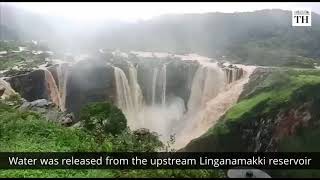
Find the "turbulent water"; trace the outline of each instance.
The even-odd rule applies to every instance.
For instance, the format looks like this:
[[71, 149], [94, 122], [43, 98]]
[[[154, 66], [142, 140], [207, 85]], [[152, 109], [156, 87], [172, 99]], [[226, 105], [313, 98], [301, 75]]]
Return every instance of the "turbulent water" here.
[[208, 63], [200, 66], [197, 71], [195, 75], [192, 83], [191, 92], [190, 98], [188, 102], [188, 114], [192, 114], [201, 109], [205, 107], [208, 101], [216, 96], [226, 84], [226, 82], [223, 70], [215, 63]]
[[57, 72], [58, 84], [54, 78], [52, 73], [46, 67], [42, 66], [40, 66], [40, 70], [41, 69], [44, 71], [45, 75], [45, 85], [49, 93], [49, 96], [52, 102], [57, 106], [58, 106], [61, 111], [65, 111], [66, 94], [67, 90], [68, 67], [68, 64], [61, 64], [63, 63], [59, 64], [58, 65], [56, 69]]
[[162, 81], [161, 88], [161, 103], [163, 108], [165, 107], [166, 103], [166, 83], [167, 79], [166, 81], [167, 75], [166, 77], [167, 72], [166, 74], [167, 65], [165, 64], [163, 64], [161, 71], [161, 80], [162, 78], [161, 83]]
[[135, 117], [137, 113], [135, 112], [135, 108], [133, 104], [133, 99], [131, 87], [129, 86], [129, 82], [125, 74], [120, 68], [116, 67], [114, 67], [114, 72], [116, 85], [117, 101], [117, 105], [123, 112], [126, 116], [127, 117], [129, 126], [134, 126], [134, 120], [136, 119]]
[[129, 67], [129, 80], [131, 91], [133, 104], [134, 112], [139, 112], [141, 110], [143, 103], [143, 97], [141, 89], [139, 84], [138, 83], [137, 74], [137, 70], [130, 62]]
[[[242, 91], [243, 86], [249, 81], [249, 77], [252, 73], [255, 67], [251, 66], [241, 66], [245, 73], [242, 78], [237, 81], [229, 82], [230, 78], [236, 79], [235, 77], [225, 76], [224, 84], [221, 87], [220, 92], [208, 98], [201, 102], [201, 107], [196, 111], [189, 111], [185, 118], [186, 118], [186, 125], [178, 131], [181, 133], [179, 133], [176, 138], [175, 148], [181, 148], [187, 144], [191, 140], [196, 138], [200, 136], [216, 123], [217, 120], [230, 108], [236, 103]], [[198, 102], [199, 100], [190, 99], [189, 103], [191, 110], [196, 109], [193, 106], [194, 101]], [[195, 78], [193, 82], [194, 87], [198, 85], [200, 79]], [[212, 92], [217, 92], [217, 89], [211, 86], [212, 84], [210, 86]], [[201, 99], [203, 96], [198, 97]], [[193, 91], [191, 92], [199, 94]], [[216, 84], [219, 86], [220, 84]]]
[[242, 90], [243, 85], [248, 82], [249, 77], [254, 68], [247, 66], [240, 66], [229, 68], [223, 68], [216, 63], [212, 63], [207, 61], [202, 61], [193, 78], [191, 84], [191, 93], [186, 107], [183, 99], [179, 97], [175, 96], [168, 98], [166, 93], [167, 89], [167, 64], [163, 64], [159, 66], [153, 67], [151, 81], [149, 87], [151, 90], [151, 103], [146, 103], [137, 78], [137, 70], [133, 65], [129, 63], [129, 72], [127, 77], [123, 70], [117, 67], [114, 67], [117, 97], [117, 105], [124, 113], [128, 120], [128, 124], [131, 129], [147, 128], [160, 134], [160, 140], [167, 141], [171, 135], [176, 135], [176, 141], [175, 148], [181, 148], [191, 140], [198, 137], [207, 131], [231, 106], [235, 104]]
[[143, 104], [143, 96], [139, 85], [137, 79], [137, 72], [135, 68], [131, 63], [129, 66], [129, 81], [123, 71], [123, 70], [117, 67], [114, 67], [114, 72], [116, 85], [117, 101], [116, 103], [118, 107], [122, 110], [126, 117], [128, 121], [128, 125], [132, 128], [134, 129], [138, 127], [139, 127], [139, 122], [140, 122], [138, 117], [140, 112], [141, 112]]

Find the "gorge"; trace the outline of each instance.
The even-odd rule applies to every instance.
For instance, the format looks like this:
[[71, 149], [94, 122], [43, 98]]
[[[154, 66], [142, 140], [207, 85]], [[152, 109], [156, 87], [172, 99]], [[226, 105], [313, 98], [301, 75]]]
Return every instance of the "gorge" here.
[[[201, 163], [217, 167], [213, 169], [144, 169], [23, 169], [0, 169], [0, 177], [21, 177], [25, 178], [54, 177], [104, 178], [109, 177], [138, 177], [203, 178], [230, 177], [230, 172], [220, 167], [227, 161], [213, 161], [210, 156], [216, 154], [261, 153], [320, 152], [320, 50], [320, 18], [318, 4], [314, 3], [287, 3], [281, 8], [279, 4], [270, 3], [275, 9], [259, 4], [245, 4], [243, 11], [240, 4], [214, 4], [193, 3], [188, 6], [184, 3], [178, 4], [176, 8], [181, 8], [181, 12], [173, 9], [173, 14], [157, 13], [158, 10], [169, 10], [175, 6], [171, 3], [164, 9], [160, 5], [145, 6], [122, 3], [112, 9], [112, 4], [85, 4], [82, 10], [78, 9], [81, 3], [54, 5], [49, 3], [33, 8], [18, 4], [0, 3], [0, 152], [59, 152], [100, 152], [105, 153], [130, 152], [163, 154], [158, 152], [181, 154], [196, 154], [209, 153], [200, 159]], [[261, 169], [272, 177], [320, 177], [319, 169]], [[306, 8], [312, 16], [312, 27], [293, 27], [292, 22], [292, 12], [290, 8], [295, 6]], [[112, 18], [113, 14], [132, 18], [140, 13], [143, 18], [133, 22]], [[219, 8], [223, 9], [215, 11], [201, 12], [207, 8]], [[189, 8], [194, 8], [194, 12], [187, 13]], [[153, 17], [147, 17], [149, 13], [155, 13]], [[155, 163], [170, 163], [169, 160]], [[244, 10], [251, 7], [252, 11]], [[67, 17], [72, 14], [76, 17]]]
[[[244, 84], [248, 82], [250, 76], [254, 70], [255, 66], [235, 65], [223, 63], [206, 58], [193, 55], [175, 56], [152, 54], [148, 56], [146, 52], [144, 54], [124, 53], [120, 54], [114, 53], [101, 53], [86, 60], [72, 62], [62, 61], [53, 61], [52, 66], [41, 65], [38, 70], [22, 75], [12, 77], [8, 79], [14, 89], [29, 101], [45, 98], [51, 101], [63, 112], [74, 113], [76, 117], [83, 106], [91, 102], [110, 101], [122, 110], [127, 119], [129, 128], [133, 130], [145, 128], [158, 133], [163, 142], [168, 141], [173, 135], [176, 139], [175, 148], [182, 148], [191, 140], [202, 135], [232, 106], [236, 103]], [[37, 84], [38, 88], [32, 89], [33, 84]], [[29, 84], [24, 84], [25, 79], [28, 79]]]

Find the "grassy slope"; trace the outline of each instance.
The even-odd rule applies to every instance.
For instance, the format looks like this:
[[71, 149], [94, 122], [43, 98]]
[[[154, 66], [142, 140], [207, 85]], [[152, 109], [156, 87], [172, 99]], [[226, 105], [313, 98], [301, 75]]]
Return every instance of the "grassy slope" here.
[[227, 113], [226, 118], [231, 120], [239, 118], [247, 112], [249, 112], [256, 106], [263, 101], [270, 100], [270, 103], [281, 104], [289, 101], [291, 96], [293, 92], [302, 87], [307, 85], [318, 84], [320, 83], [320, 73], [317, 71], [304, 71], [298, 72], [291, 71], [287, 72], [277, 73], [271, 75], [268, 79], [266, 79], [262, 86], [268, 87], [268, 91], [263, 91], [248, 99], [243, 100], [236, 105]]
[[[53, 122], [48, 122], [36, 113], [30, 112], [20, 112], [4, 104], [0, 103], [0, 152], [67, 152], [86, 151], [92, 152], [99, 151], [103, 152], [118, 151], [143, 151], [143, 147], [148, 142], [137, 142], [132, 135], [124, 133], [118, 137], [114, 137], [108, 136], [102, 144], [97, 144], [93, 136], [80, 129], [65, 128]], [[222, 172], [214, 170], [130, 170], [110, 170], [105, 170], [0, 170], [0, 178], [7, 177], [90, 177], [92, 178], [97, 177], [221, 177], [225, 176]]]
[[[52, 122], [47, 122], [38, 115], [30, 112], [19, 112], [4, 105], [2, 105], [0, 109], [0, 145], [0, 151], [5, 152], [44, 152], [49, 151], [53, 152], [74, 151], [87, 151], [97, 148], [92, 137], [79, 130], [73, 129], [66, 129]], [[115, 175], [111, 171], [85, 170], [2, 170], [0, 173], [0, 177], [86, 177], [109, 177]]]

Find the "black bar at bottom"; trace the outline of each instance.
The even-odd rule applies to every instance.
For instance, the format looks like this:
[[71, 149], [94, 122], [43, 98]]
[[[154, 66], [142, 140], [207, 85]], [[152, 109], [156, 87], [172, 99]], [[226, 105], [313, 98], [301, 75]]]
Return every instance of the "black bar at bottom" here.
[[62, 152], [29, 152], [0, 152], [0, 169], [227, 169], [241, 166], [242, 167], [246, 167], [264, 169], [320, 169], [320, 152], [308, 153], [286, 153], [282, 152], [272, 153], [239, 153], [235, 152], [227, 153], [189, 153], [181, 152], [169, 153], [165, 152], [155, 153], [118, 153], [112, 152], [108, 153]]

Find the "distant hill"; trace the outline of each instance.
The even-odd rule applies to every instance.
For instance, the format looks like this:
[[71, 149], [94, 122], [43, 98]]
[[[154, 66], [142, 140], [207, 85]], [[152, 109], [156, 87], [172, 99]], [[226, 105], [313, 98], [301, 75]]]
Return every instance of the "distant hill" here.
[[312, 13], [312, 27], [291, 27], [291, 12], [282, 10], [261, 10], [253, 12], [231, 13], [213, 13], [197, 14], [167, 15], [134, 24], [130, 23], [103, 23], [90, 27], [73, 24], [64, 19], [60, 19], [56, 17], [43, 17], [7, 6], [1, 9], [3, 15], [0, 29], [1, 33], [1, 39], [13, 36], [9, 33], [18, 34], [20, 39], [37, 39], [48, 40], [51, 44], [51, 48], [56, 48], [81, 51], [82, 49], [115, 48], [126, 50], [163, 51], [178, 53], [187, 53], [194, 52], [203, 55], [220, 59], [225, 59], [240, 63], [263, 65], [307, 67], [312, 67], [314, 63], [320, 62], [320, 51], [318, 51], [320, 44], [320, 15]]
[[262, 11], [229, 14], [225, 13], [192, 14], [188, 15], [171, 15], [128, 27], [128, 32], [123, 28], [121, 32], [117, 36], [113, 36], [110, 41], [114, 41], [128, 49], [140, 48], [146, 50], [158, 50], [178, 52], [195, 52], [212, 57], [220, 57], [225, 56], [238, 62], [263, 65], [280, 65], [293, 64], [299, 61], [316, 61], [320, 56], [318, 49], [320, 46], [320, 17], [317, 13], [312, 15], [312, 27], [291, 27], [291, 12], [280, 10], [260, 10]]

